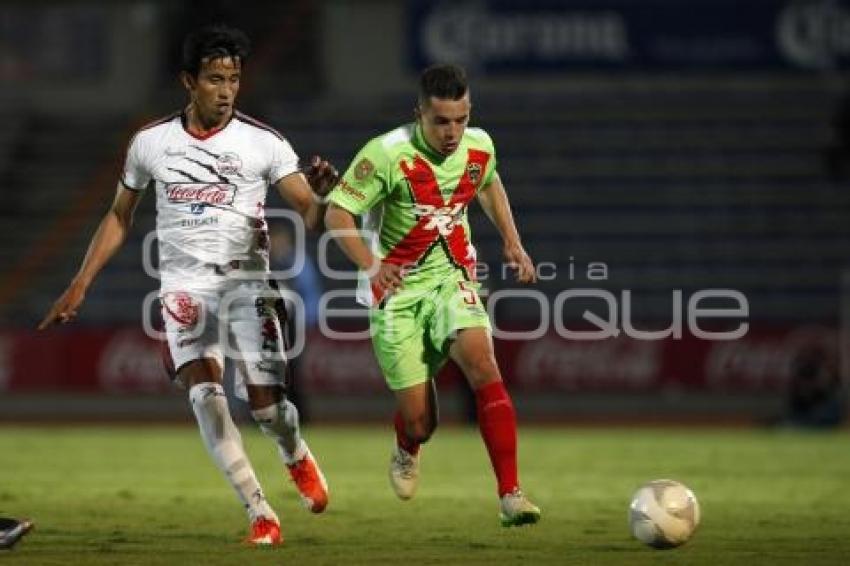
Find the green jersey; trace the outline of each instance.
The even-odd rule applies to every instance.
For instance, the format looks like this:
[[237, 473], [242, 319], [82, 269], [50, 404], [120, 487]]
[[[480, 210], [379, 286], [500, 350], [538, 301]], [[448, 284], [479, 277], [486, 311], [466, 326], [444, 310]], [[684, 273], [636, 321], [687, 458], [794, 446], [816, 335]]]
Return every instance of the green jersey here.
[[[496, 168], [494, 143], [486, 132], [478, 128], [467, 128], [457, 150], [448, 156], [441, 155], [427, 144], [418, 125], [414, 123], [399, 128], [371, 140], [362, 148], [330, 196], [330, 201], [356, 215], [364, 215], [363, 228], [369, 235], [372, 252], [383, 261], [404, 266], [404, 287], [406, 291], [426, 291], [435, 287], [446, 278], [461, 270], [468, 279], [474, 279], [476, 252], [471, 243], [467, 212], [468, 205], [477, 192], [491, 181]], [[370, 288], [368, 278], [361, 272], [357, 295], [358, 301], [368, 306], [379, 304], [384, 298], [379, 290]]]

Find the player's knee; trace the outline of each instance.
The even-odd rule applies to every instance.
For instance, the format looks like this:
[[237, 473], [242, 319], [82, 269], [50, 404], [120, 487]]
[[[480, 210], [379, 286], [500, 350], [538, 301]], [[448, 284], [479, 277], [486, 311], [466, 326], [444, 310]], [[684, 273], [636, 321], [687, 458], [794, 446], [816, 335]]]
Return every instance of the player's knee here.
[[292, 403], [285, 399], [261, 408], [252, 408], [251, 413], [253, 419], [265, 433], [275, 432], [277, 433], [297, 428], [299, 416], [297, 409]]
[[475, 389], [493, 381], [500, 380], [501, 376], [495, 360], [492, 356], [483, 355], [479, 355], [468, 361], [464, 368], [467, 379]]
[[246, 387], [249, 399], [249, 404], [252, 410], [257, 410], [280, 403], [284, 397], [284, 393], [282, 388], [278, 386], [261, 386], [248, 384]]
[[221, 368], [216, 360], [207, 358], [201, 358], [189, 362], [183, 365], [176, 373], [176, 378], [177, 383], [187, 390], [198, 384], [205, 383], [217, 383], [221, 384], [222, 380], [221, 375]]
[[253, 409], [252, 407], [251, 414], [253, 419], [261, 428], [265, 426], [270, 427], [277, 425], [282, 420], [279, 407], [276, 405], [271, 405], [258, 409]]

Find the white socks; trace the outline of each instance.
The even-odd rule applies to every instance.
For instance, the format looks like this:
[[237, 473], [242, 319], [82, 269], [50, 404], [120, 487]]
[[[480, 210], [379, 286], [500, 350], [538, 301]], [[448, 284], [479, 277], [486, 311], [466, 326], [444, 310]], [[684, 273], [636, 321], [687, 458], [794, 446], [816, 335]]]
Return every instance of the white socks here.
[[[279, 521], [277, 516], [268, 504], [243, 447], [241, 436], [230, 415], [224, 391], [221, 385], [213, 382], [206, 382], [192, 386], [189, 392], [189, 398], [198, 423], [201, 436], [208, 451], [219, 469], [223, 472], [239, 498], [248, 511], [249, 516], [252, 521], [261, 516]], [[297, 438], [297, 412], [296, 414], [295, 434]]]
[[283, 399], [282, 401], [264, 408], [252, 411], [252, 416], [263, 432], [277, 443], [281, 458], [286, 465], [292, 465], [304, 457], [307, 451], [307, 447], [300, 435], [299, 422], [299, 417], [297, 409], [289, 400]]

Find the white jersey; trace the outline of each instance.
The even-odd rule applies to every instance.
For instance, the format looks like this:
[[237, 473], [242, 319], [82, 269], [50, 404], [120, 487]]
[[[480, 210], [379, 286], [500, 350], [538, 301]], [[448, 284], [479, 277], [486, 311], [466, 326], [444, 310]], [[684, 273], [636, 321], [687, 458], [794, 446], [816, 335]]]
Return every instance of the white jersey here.
[[268, 239], [264, 217], [267, 188], [282, 178], [298, 171], [298, 158], [289, 143], [273, 129], [239, 112], [234, 112], [232, 119], [221, 129], [203, 138], [192, 135], [184, 128], [185, 114], [178, 113], [147, 126], [139, 131], [130, 143], [121, 181], [128, 189], [142, 191], [153, 181], [156, 197], [159, 264], [163, 290], [213, 288], [221, 283], [221, 269], [238, 260], [245, 269], [268, 271]]

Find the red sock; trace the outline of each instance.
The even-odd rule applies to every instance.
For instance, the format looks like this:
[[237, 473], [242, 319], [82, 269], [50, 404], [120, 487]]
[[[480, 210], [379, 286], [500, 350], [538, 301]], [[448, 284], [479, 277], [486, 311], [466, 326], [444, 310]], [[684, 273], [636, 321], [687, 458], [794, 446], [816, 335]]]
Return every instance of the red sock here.
[[477, 406], [478, 421], [481, 434], [488, 451], [492, 465], [498, 481], [498, 493], [500, 497], [518, 488], [516, 424], [515, 411], [510, 397], [501, 380], [487, 384], [475, 391]]
[[412, 455], [417, 455], [420, 447], [420, 443], [410, 439], [406, 432], [403, 418], [398, 410], [396, 412], [394, 418], [395, 432], [396, 430], [397, 445]]

